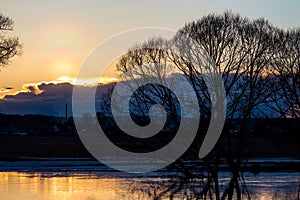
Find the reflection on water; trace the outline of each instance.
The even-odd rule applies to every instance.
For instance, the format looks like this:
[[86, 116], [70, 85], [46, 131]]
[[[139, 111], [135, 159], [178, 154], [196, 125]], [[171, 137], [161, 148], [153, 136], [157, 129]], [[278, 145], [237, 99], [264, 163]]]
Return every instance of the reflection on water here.
[[[170, 199], [170, 193], [167, 188], [173, 187], [173, 190], [178, 188], [177, 194], [173, 196], [173, 199], [193, 199], [195, 194], [192, 194], [196, 188], [201, 186], [197, 180], [190, 180], [180, 187], [181, 182], [173, 178], [143, 177], [121, 177], [117, 175], [109, 177], [100, 176], [96, 174], [88, 173], [79, 174], [75, 173], [60, 174], [52, 173], [32, 173], [10, 172], [0, 172], [0, 199], [3, 200], [67, 200], [80, 200], [84, 199], [88, 200], [99, 199], [152, 199], [155, 197], [161, 197], [161, 199]], [[253, 199], [294, 199], [297, 195], [299, 184], [299, 173], [262, 173], [257, 176], [249, 174], [245, 176], [249, 190]], [[225, 175], [223, 180], [226, 180]]]
[[39, 200], [41, 199], [54, 200], [58, 199], [63, 200], [99, 199], [118, 199], [118, 189], [122, 183], [122, 181], [114, 178], [99, 178], [87, 175], [83, 176], [68, 176], [62, 177], [60, 176], [56, 177], [52, 177], [44, 176], [40, 174], [32, 174], [13, 172], [0, 172], [0, 199], [15, 200], [31, 200], [35, 199]]

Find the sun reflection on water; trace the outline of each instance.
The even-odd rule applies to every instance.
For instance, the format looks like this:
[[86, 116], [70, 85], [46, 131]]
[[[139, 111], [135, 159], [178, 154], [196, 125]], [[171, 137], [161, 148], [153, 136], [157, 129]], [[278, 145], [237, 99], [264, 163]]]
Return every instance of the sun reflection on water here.
[[[85, 199], [92, 200], [103, 199], [107, 200], [124, 199], [153, 199], [153, 194], [158, 194], [165, 191], [168, 184], [172, 184], [171, 179], [165, 178], [157, 178], [144, 177], [127, 178], [116, 176], [102, 176], [85, 173], [81, 174], [75, 173], [66, 173], [62, 172], [58, 173], [53, 172], [45, 173], [33, 173], [11, 172], [0, 172], [0, 200], [58, 200], [80, 200]], [[282, 185], [284, 181], [291, 185], [293, 182], [298, 180], [297, 175], [287, 175], [279, 176], [274, 174], [269, 176], [255, 177], [251, 176], [248, 180], [249, 185], [249, 189], [254, 189], [251, 193], [251, 199], [290, 199], [290, 195], [295, 193], [294, 188], [289, 188]], [[180, 192], [172, 197], [175, 199], [187, 199], [184, 198], [191, 195], [191, 190], [189, 188], [185, 188]], [[167, 192], [163, 197], [162, 195], [160, 199], [171, 199]], [[271, 181], [274, 178], [279, 181], [279, 185], [274, 186], [275, 180]], [[287, 180], [282, 180], [285, 176]]]
[[40, 174], [36, 173], [32, 174], [13, 172], [0, 172], [0, 199], [7, 200], [13, 199], [16, 200], [25, 200], [40, 199], [55, 200], [59, 199], [62, 200], [66, 200], [97, 199], [117, 199], [117, 195], [116, 188], [118, 188], [118, 181], [114, 178], [100, 178], [102, 179], [94, 178], [87, 178], [79, 176], [55, 177], [44, 177]]

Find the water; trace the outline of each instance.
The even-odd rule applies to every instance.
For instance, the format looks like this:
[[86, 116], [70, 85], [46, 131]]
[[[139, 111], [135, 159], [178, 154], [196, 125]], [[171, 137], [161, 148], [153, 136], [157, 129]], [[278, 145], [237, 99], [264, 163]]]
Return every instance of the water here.
[[2, 172], [0, 175], [1, 178], [0, 183], [0, 199], [7, 200], [58, 200], [75, 200], [90, 199], [88, 200], [97, 199], [119, 199], [118, 193], [120, 192], [120, 188], [122, 184], [122, 180], [115, 178], [102, 178], [92, 177], [88, 175], [76, 175], [65, 177], [60, 177], [54, 176], [50, 177], [44, 176], [40, 174], [33, 174], [14, 172]]
[[[168, 169], [145, 174], [130, 174], [116, 171], [101, 164], [97, 161], [89, 159], [75, 159], [55, 158], [49, 159], [31, 158], [27, 161], [22, 161], [0, 162], [0, 200], [94, 200], [145, 199], [180, 199], [199, 199], [203, 198], [201, 192], [208, 181], [206, 176], [201, 177], [201, 169], [199, 175], [186, 179], [177, 176], [181, 173]], [[244, 181], [240, 180], [242, 190], [247, 191], [251, 195], [251, 199], [296, 199], [300, 188], [300, 172], [262, 172], [256, 175], [249, 173], [244, 173]], [[219, 177], [221, 195], [228, 186], [230, 179], [230, 172], [221, 172]], [[259, 162], [261, 166], [271, 166], [280, 160], [276, 159], [261, 160], [257, 159], [250, 162]], [[300, 162], [296, 160], [285, 160], [281, 159], [281, 162]], [[184, 164], [188, 167], [195, 163], [188, 162]], [[211, 186], [210, 191], [213, 197], [214, 190]], [[243, 199], [247, 199], [247, 195], [243, 195]], [[243, 188], [243, 182], [247, 184]], [[210, 197], [208, 192], [207, 200]], [[118, 164], [123, 164], [120, 160]]]
[[[169, 199], [170, 195], [166, 189], [179, 182], [175, 179], [149, 176], [142, 177], [134, 176], [131, 177], [127, 175], [123, 176], [122, 173], [113, 173], [91, 172], [80, 172], [82, 173], [72, 172], [0, 172], [0, 199], [4, 200], [89, 200], [104, 199], [108, 200], [125, 199], [152, 199], [157, 196], [161, 195], [162, 199]], [[255, 177], [251, 173], [244, 175], [247, 182], [247, 187], [251, 194], [251, 199], [296, 199], [299, 185], [299, 173], [261, 173]], [[194, 197], [191, 188], [196, 189], [197, 181], [195, 181], [189, 183], [175, 194], [173, 199], [186, 199]], [[226, 173], [220, 181], [226, 182]]]

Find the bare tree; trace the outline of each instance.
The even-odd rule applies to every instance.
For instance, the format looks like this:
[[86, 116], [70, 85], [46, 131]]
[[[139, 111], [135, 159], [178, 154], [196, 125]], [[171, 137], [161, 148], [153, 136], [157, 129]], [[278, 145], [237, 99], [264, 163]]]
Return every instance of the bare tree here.
[[[165, 71], [156, 67], [165, 65], [172, 66], [167, 69], [182, 73], [187, 77], [197, 94], [200, 110], [204, 118], [210, 119], [212, 104], [208, 86], [203, 77], [212, 72], [216, 72], [222, 75], [227, 97], [227, 118], [222, 135], [224, 144], [219, 143], [212, 154], [203, 159], [209, 170], [208, 174], [213, 180], [208, 183], [214, 185], [215, 199], [232, 199], [235, 195], [237, 199], [241, 199], [244, 192], [250, 198], [242, 178], [242, 165], [248, 158], [250, 148], [254, 141], [248, 128], [251, 119], [263, 115], [261, 108], [274, 95], [274, 85], [272, 73], [272, 63], [278, 63], [278, 45], [282, 38], [282, 31], [263, 19], [251, 20], [229, 12], [219, 15], [211, 14], [195, 22], [189, 23], [179, 30], [177, 35], [168, 42], [161, 39], [155, 39], [144, 43], [134, 50], [130, 50], [120, 61], [117, 66], [119, 71], [129, 79], [143, 80], [150, 76], [160, 77]], [[289, 87], [295, 87], [299, 90], [299, 53], [299, 48], [287, 49], [291, 61], [286, 64], [288, 69], [292, 66], [298, 71], [288, 72], [288, 78]], [[231, 171], [231, 178], [225, 191], [221, 194], [218, 180], [219, 174], [219, 167], [221, 157], [225, 159]], [[151, 46], [151, 43], [163, 44], [163, 49], [148, 49], [143, 47]], [[211, 68], [212, 64], [208, 59], [203, 62], [203, 54], [207, 54], [211, 59], [215, 67]], [[139, 95], [141, 102], [154, 97], [148, 94], [146, 99], [144, 95]], [[293, 38], [292, 43], [296, 42], [298, 32], [288, 34]], [[169, 101], [172, 103], [171, 99], [166, 99], [164, 94], [158, 93], [163, 102]], [[290, 81], [291, 74], [295, 75], [293, 85]], [[182, 40], [182, 34], [193, 40]], [[173, 47], [169, 52], [165, 50], [168, 45]], [[155, 86], [150, 92], [156, 92]], [[294, 99], [293, 108], [297, 102]], [[126, 74], [130, 69], [130, 75]], [[234, 129], [235, 135], [231, 134]], [[290, 55], [292, 49], [294, 54]], [[290, 42], [289, 46], [294, 46]], [[286, 71], [281, 72], [286, 75]], [[284, 57], [288, 57], [285, 53]], [[297, 100], [299, 103], [299, 95]]]
[[[247, 131], [249, 124], [249, 120], [257, 115], [255, 109], [264, 103], [265, 101], [273, 92], [269, 89], [269, 85], [268, 68], [275, 53], [272, 48], [277, 39], [275, 33], [276, 28], [269, 24], [266, 20], [262, 19], [252, 21], [226, 11], [223, 15], [209, 15], [196, 22], [189, 23], [182, 29], [179, 32], [186, 34], [198, 43], [193, 45], [202, 46], [213, 60], [218, 68], [218, 72], [222, 74], [227, 96], [227, 120], [223, 133], [226, 143], [225, 145], [219, 145], [216, 149], [224, 157], [232, 172], [232, 178], [228, 187], [223, 194], [223, 198], [227, 197], [231, 199], [235, 189], [237, 198], [241, 199], [241, 190], [239, 184], [241, 166], [242, 160], [246, 158], [249, 145], [253, 142]], [[196, 48], [184, 48], [185, 50], [190, 49], [190, 52], [180, 52], [180, 56], [172, 56], [179, 69], [185, 74], [189, 76], [196, 91], [201, 91], [203, 95], [199, 95], [200, 102], [209, 102], [209, 94], [202, 91], [207, 91], [204, 81], [199, 77], [203, 76], [203, 65], [201, 62], [201, 54], [194, 50]], [[214, 163], [211, 167], [215, 183], [216, 199], [219, 199], [218, 176], [218, 152], [213, 159]], [[203, 112], [207, 111], [210, 116], [210, 105], [206, 103], [199, 103]], [[189, 62], [184, 62], [190, 57], [195, 60], [198, 65], [193, 65]], [[236, 132], [236, 137], [230, 133], [234, 128]]]
[[268, 104], [271, 108], [279, 113], [281, 117], [294, 118], [300, 118], [300, 29], [296, 29], [294, 30], [290, 30], [286, 32], [280, 32], [281, 39], [278, 43], [276, 50], [277, 52], [276, 56], [276, 60], [272, 64], [273, 80], [276, 84], [274, 89], [276, 89], [272, 96], [272, 102]]
[[[127, 87], [130, 87], [130, 82], [134, 81], [142, 84], [151, 82], [151, 79], [155, 79], [159, 83], [163, 84], [164, 80], [173, 73], [175, 72], [176, 68], [170, 65], [167, 65], [168, 59], [166, 49], [167, 45], [167, 41], [160, 38], [154, 38], [144, 43], [129, 50], [127, 54], [121, 58], [117, 65], [117, 69], [121, 74], [120, 80], [124, 82], [128, 82]], [[134, 105], [131, 107], [138, 113], [146, 117], [152, 104], [165, 104], [168, 114], [174, 121], [174, 123], [178, 122], [178, 114], [176, 108], [174, 104], [174, 100], [171, 93], [165, 87], [160, 87], [156, 84], [147, 84], [147, 90], [140, 88], [134, 94], [134, 101], [129, 102]]]
[[[281, 30], [277, 30], [278, 41], [274, 47], [275, 56], [273, 60], [270, 64], [272, 65], [270, 72], [273, 72], [270, 76], [274, 84], [270, 87], [273, 91], [266, 104], [272, 111], [274, 116], [280, 118], [285, 122], [287, 128], [279, 127], [274, 128], [274, 139], [280, 149], [281, 147], [287, 156], [298, 159], [299, 157], [298, 153], [300, 150], [299, 141], [300, 143], [298, 131], [294, 129], [295, 125], [299, 124], [300, 116], [300, 28], [286, 31]], [[287, 136], [292, 138], [287, 144], [286, 140]], [[278, 134], [281, 132], [285, 132], [287, 134]], [[294, 152], [290, 150], [294, 148]]]
[[13, 30], [13, 22], [10, 18], [5, 16], [0, 13], [0, 66], [2, 66], [3, 67], [8, 65], [10, 61], [10, 59], [16, 55], [20, 55], [21, 53], [22, 46], [20, 43], [18, 38], [16, 37], [11, 36], [7, 36], [7, 32]]

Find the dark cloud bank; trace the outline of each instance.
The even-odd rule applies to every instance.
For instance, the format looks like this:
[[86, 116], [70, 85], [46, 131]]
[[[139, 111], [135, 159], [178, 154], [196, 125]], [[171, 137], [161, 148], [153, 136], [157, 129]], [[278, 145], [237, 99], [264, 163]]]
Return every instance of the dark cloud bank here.
[[[28, 92], [21, 92], [15, 95], [5, 95], [4, 99], [0, 100], [0, 112], [8, 114], [37, 114], [57, 116], [65, 116], [65, 104], [68, 103], [68, 114], [72, 116], [72, 108], [71, 110], [72, 102], [72, 95], [73, 85], [69, 83], [60, 83], [56, 84], [52, 83], [42, 83], [38, 85], [27, 86]], [[112, 84], [105, 84], [97, 87], [97, 96], [101, 96], [102, 94], [107, 93]], [[91, 87], [81, 86], [81, 89], [86, 91], [91, 90]]]

